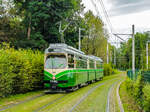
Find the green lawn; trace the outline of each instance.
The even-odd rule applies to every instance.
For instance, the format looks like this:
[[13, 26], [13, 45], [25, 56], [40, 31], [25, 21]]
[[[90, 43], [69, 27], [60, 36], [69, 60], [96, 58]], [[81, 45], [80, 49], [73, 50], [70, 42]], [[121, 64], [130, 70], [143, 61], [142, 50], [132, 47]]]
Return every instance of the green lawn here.
[[43, 94], [43, 91], [35, 91], [33, 92], [29, 92], [25, 94], [19, 94], [10, 96], [6, 98], [1, 98], [0, 101], [0, 108], [2, 108], [4, 106], [17, 103], [21, 101], [23, 101], [36, 96]]
[[[99, 84], [104, 83], [106, 84], [102, 85], [96, 89], [82, 102], [81, 103], [77, 108], [80, 112], [97, 112], [99, 111], [104, 112], [106, 108], [108, 92], [113, 83], [122, 79], [122, 76], [118, 74], [119, 75], [115, 75], [104, 77], [104, 79], [95, 83], [91, 84], [76, 91], [75, 92], [67, 93], [66, 94], [63, 98], [41, 110], [41, 112], [47, 111], [50, 112], [65, 112], [71, 109], [73, 105], [75, 105], [89, 90]], [[1, 112], [32, 112], [58, 98], [64, 95], [65, 94], [49, 94], [42, 96], [35, 99], [21, 104]], [[16, 102], [21, 101], [34, 96], [42, 93], [42, 91], [38, 91], [40, 92], [31, 92], [23, 95], [16, 95], [9, 98], [6, 98], [0, 101], [1, 104], [7, 104], [7, 102]], [[115, 97], [115, 91], [116, 86], [114, 86], [114, 90], [112, 91]]]
[[83, 88], [82, 88], [75, 92], [73, 92], [69, 94], [65, 97], [59, 101], [49, 106], [41, 111], [41, 112], [45, 111], [52, 112], [66, 112], [71, 109], [73, 105], [74, 105], [86, 94], [89, 89], [90, 91], [90, 88], [94, 87], [94, 86], [99, 84], [105, 82], [105, 84], [99, 87], [84, 100], [83, 100], [79, 106], [77, 106], [77, 110], [80, 112], [100, 112], [98, 111], [104, 112], [106, 108], [108, 92], [111, 85], [118, 80], [122, 79], [121, 78], [120, 76], [116, 75], [113, 76], [105, 77], [103, 81], [100, 81], [98, 82]]

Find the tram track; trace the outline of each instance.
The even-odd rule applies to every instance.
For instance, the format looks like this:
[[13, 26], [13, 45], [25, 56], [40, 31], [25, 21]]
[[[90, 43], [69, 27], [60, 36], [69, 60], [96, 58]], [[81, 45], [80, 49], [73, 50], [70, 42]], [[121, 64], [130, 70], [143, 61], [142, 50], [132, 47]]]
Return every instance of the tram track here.
[[[47, 104], [41, 107], [39, 109], [37, 109], [38, 111], [33, 111], [33, 112], [40, 112], [41, 110], [42, 112], [48, 112], [54, 110], [55, 111], [55, 109], [56, 109], [58, 104], [60, 104], [60, 103], [64, 103], [66, 100], [67, 102], [74, 98], [74, 96], [76, 96], [78, 93], [77, 92], [78, 90], [77, 91], [71, 92], [70, 93], [66, 93], [65, 95], [60, 98], [56, 99], [55, 101], [54, 100], [50, 102]], [[55, 105], [53, 105], [53, 107], [52, 108], [45, 109], [46, 107], [51, 106], [52, 104], [55, 104]], [[64, 98], [65, 100], [62, 99]], [[57, 103], [57, 104], [56, 103]], [[45, 109], [45, 110], [44, 110]]]
[[[35, 96], [29, 99], [19, 102], [15, 104], [10, 105], [6, 107], [0, 109], [0, 111], [5, 112], [5, 111], [8, 112], [6, 111], [10, 112], [14, 112], [13, 109], [13, 108], [17, 108], [15, 107], [22, 105], [20, 104], [25, 105], [27, 105], [25, 103], [31, 102], [37, 99], [42, 97], [46, 97], [47, 95], [51, 97], [52, 99], [52, 96], [50, 96], [54, 94], [48, 94], [49, 93], [43, 94], [45, 93], [41, 94], [37, 96]], [[65, 96], [68, 94], [59, 94], [60, 97], [56, 96], [58, 95], [56, 94], [55, 98], [51, 101], [37, 109], [33, 109], [35, 110], [31, 112], [38, 112], [50, 105], [60, 100]]]
[[[50, 102], [35, 110], [32, 112], [47, 112], [51, 111], [55, 108], [56, 110], [57, 105], [66, 101], [68, 101], [78, 94], [79, 93], [73, 92], [75, 93], [69, 96], [69, 93], [57, 98], [54, 100]], [[101, 83], [91, 88], [89, 89], [91, 90], [88, 90], [87, 94], [83, 95], [83, 97], [73, 106], [72, 110], [68, 111], [71, 112], [85, 99], [85, 98], [97, 88], [105, 84], [106, 82], [107, 84], [107, 81], [103, 83]], [[52, 104], [56, 104], [51, 108], [45, 109], [48, 107], [52, 105]], [[117, 79], [113, 79], [111, 80], [115, 80]], [[64, 100], [62, 100], [64, 98], [66, 99]], [[111, 81], [110, 79], [109, 81]], [[67, 97], [68, 96], [70, 97]]]
[[[100, 84], [99, 84], [93, 87], [80, 99], [69, 111], [70, 112], [76, 111], [77, 110], [78, 112], [78, 108], [77, 108], [79, 105], [80, 104], [92, 93], [95, 91], [93, 90], [95, 90], [101, 86], [109, 82], [105, 82]], [[108, 80], [110, 81], [115, 80], [117, 79], [111, 79], [113, 80]], [[117, 83], [119, 81], [114, 82]]]
[[108, 94], [107, 99], [106, 112], [110, 112], [110, 98], [112, 91], [114, 87], [119, 81], [117, 81], [113, 83], [109, 89], [109, 90]]
[[[116, 77], [116, 76], [112, 78], [114, 79], [107, 79], [107, 78], [102, 81], [93, 83], [88, 86], [81, 88], [78, 90], [74, 92], [59, 94], [41, 94], [37, 96], [31, 98], [18, 103], [13, 106], [11, 106], [8, 108], [3, 108], [2, 112], [42, 112], [72, 112], [79, 111], [77, 112], [84, 111], [82, 112], [89, 110], [93, 111], [96, 107], [96, 110], [101, 110], [105, 111], [106, 106], [103, 106], [107, 104], [107, 100], [109, 89], [110, 89], [112, 85], [116, 85], [113, 83], [116, 83], [121, 80], [120, 77]], [[95, 105], [99, 105], [100, 103], [100, 107], [99, 107]], [[89, 106], [86, 106], [87, 102]], [[97, 103], [93, 103], [95, 102], [95, 99]], [[92, 103], [93, 105], [89, 104]], [[41, 97], [42, 96], [44, 97]]]
[[54, 100], [53, 100], [50, 102], [39, 108], [33, 111], [34, 112], [39, 112], [43, 109], [58, 101], [60, 100], [68, 94], [64, 94], [66, 95], [63, 95], [59, 97]]
[[[85, 100], [90, 98], [87, 97], [91, 95], [89, 94], [93, 94], [95, 90], [96, 93], [96, 89], [103, 85], [107, 84], [109, 82], [116, 80], [116, 81], [112, 83], [109, 87], [107, 94], [108, 94], [106, 99], [107, 101], [106, 102], [106, 106], [104, 110], [103, 111], [108, 112], [112, 112], [110, 108], [111, 105], [112, 107], [112, 104], [110, 104], [110, 99], [112, 96], [112, 90], [117, 88], [115, 88], [115, 86], [119, 87], [117, 86], [123, 81], [120, 79], [118, 80], [114, 79], [112, 80], [108, 80], [110, 81], [102, 83], [98, 85], [97, 85], [89, 90], [75, 105], [67, 112], [80, 112], [81, 110], [80, 106], [81, 108], [82, 106], [83, 105], [79, 105]], [[99, 110], [101, 111], [103, 110]]]
[[73, 112], [80, 103], [85, 99], [87, 99], [85, 98], [89, 96], [88, 95], [92, 93], [95, 89], [105, 84], [106, 83], [102, 83], [90, 89], [87, 93], [88, 94], [86, 94], [73, 106], [69, 112]]
[[[112, 96], [115, 97], [115, 96], [111, 95], [113, 94], [113, 89], [116, 90], [115, 95], [116, 93], [116, 99], [118, 104], [118, 108], [119, 110], [117, 111], [124, 112], [124, 110], [120, 97], [119, 93], [119, 89], [121, 84], [124, 80], [121, 80], [114, 82], [109, 89], [107, 100], [106, 111], [107, 112], [116, 112], [117, 110], [115, 109], [117, 109], [114, 105], [117, 105], [114, 99], [113, 100], [113, 105], [112, 102], [110, 101]], [[114, 108], [111, 108], [112, 107]]]
[[119, 94], [119, 91], [120, 85], [124, 82], [122, 81], [118, 84], [117, 89], [117, 96], [119, 105], [120, 111], [120, 112], [124, 112], [124, 110], [122, 102]]
[[45, 95], [46, 94], [42, 93], [38, 95], [37, 95], [22, 101], [15, 103], [7, 105], [2, 108], [0, 108], [0, 111], [4, 111], [11, 108], [15, 106], [17, 106], [24, 103], [34, 100]]
[[[74, 97], [74, 95], [78, 94], [76, 93], [74, 94], [73, 94], [69, 96], [69, 94], [68, 95], [69, 97], [68, 98], [66, 94], [65, 99], [65, 100], [60, 101], [62, 100], [58, 100], [58, 101], [53, 103], [53, 104], [56, 103], [58, 104], [55, 104], [52, 108], [46, 109], [43, 111], [41, 112], [46, 112], [51, 111], [55, 109], [56, 109], [57, 105], [60, 103], [66, 102], [64, 101], [67, 100], [68, 101]], [[66, 99], [66, 97], [67, 97], [67, 98]]]

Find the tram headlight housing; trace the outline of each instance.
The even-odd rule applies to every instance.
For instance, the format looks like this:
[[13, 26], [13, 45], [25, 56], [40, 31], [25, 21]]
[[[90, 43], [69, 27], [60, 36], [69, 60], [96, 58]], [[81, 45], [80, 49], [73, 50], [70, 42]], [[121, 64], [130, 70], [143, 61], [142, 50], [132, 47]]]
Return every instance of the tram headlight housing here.
[[52, 79], [55, 80], [56, 79], [54, 75]]

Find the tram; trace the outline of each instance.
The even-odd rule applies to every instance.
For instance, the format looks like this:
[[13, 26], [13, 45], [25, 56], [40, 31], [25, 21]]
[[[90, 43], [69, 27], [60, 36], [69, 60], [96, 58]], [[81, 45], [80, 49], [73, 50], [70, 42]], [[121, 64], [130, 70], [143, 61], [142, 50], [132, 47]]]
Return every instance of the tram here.
[[45, 88], [49, 88], [51, 90], [67, 90], [65, 91], [71, 90], [75, 90], [84, 85], [89, 84], [95, 81], [99, 80], [103, 78], [103, 62], [101, 58], [95, 56], [89, 55], [85, 55], [85, 53], [74, 48], [65, 44], [61, 44], [55, 43], [57, 44], [50, 44], [50, 46], [45, 50], [44, 65], [44, 86]]

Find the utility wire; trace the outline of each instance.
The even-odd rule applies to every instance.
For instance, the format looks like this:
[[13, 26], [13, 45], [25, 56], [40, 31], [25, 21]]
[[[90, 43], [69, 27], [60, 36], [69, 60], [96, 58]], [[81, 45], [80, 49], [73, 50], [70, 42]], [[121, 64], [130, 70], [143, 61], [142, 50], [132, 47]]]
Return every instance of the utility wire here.
[[111, 34], [113, 31], [113, 27], [109, 18], [109, 16], [106, 9], [102, 0], [98, 0], [103, 10], [106, 20], [108, 23], [111, 30]]
[[[110, 28], [112, 35], [114, 30], [114, 29], [112, 24], [109, 18], [108, 11], [107, 11], [103, 2], [103, 0], [98, 0], [103, 10], [106, 20], [107, 21]], [[124, 40], [120, 37], [116, 37], [118, 38], [122, 40]]]
[[[102, 19], [102, 15], [101, 17], [100, 12], [96, 4], [93, 0], [91, 0], [92, 5], [93, 5], [98, 16]], [[112, 32], [112, 28], [110, 28], [111, 30], [111, 34]], [[106, 18], [106, 23], [108, 21]], [[109, 23], [108, 22], [108, 24], [109, 24]]]
[[[101, 5], [102, 11], [103, 11], [106, 22], [107, 23], [109, 28], [110, 28], [111, 35], [113, 35], [113, 31], [114, 29], [109, 18], [107, 11], [102, 0], [98, 0], [99, 4]], [[97, 7], [97, 6], [93, 0], [91, 0], [93, 5], [94, 6], [96, 11], [99, 16], [100, 16], [100, 13]], [[111, 40], [115, 40], [111, 37], [113, 36], [109, 36], [113, 39]], [[102, 19], [102, 16], [101, 17]]]
[[98, 16], [102, 19], [102, 16], [101, 16], [97, 6], [93, 0], [91, 0], [92, 5], [93, 5]]

